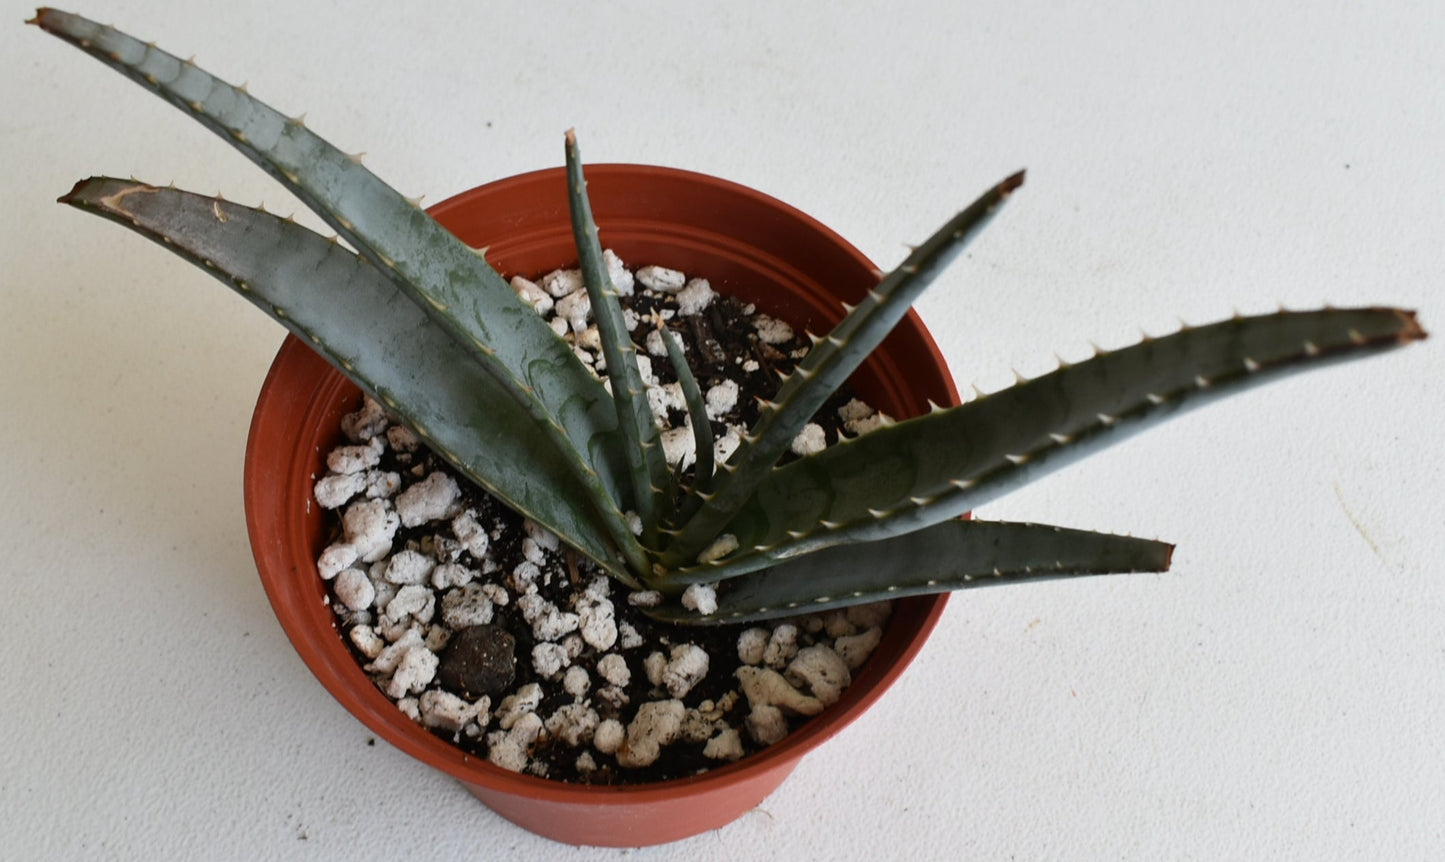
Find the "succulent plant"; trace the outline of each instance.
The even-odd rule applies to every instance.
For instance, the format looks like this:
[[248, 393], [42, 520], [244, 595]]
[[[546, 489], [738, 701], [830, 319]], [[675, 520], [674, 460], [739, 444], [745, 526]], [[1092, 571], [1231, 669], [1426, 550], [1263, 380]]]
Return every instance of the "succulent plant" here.
[[113, 178], [84, 179], [61, 201], [124, 224], [202, 267], [298, 335], [393, 412], [456, 469], [631, 587], [655, 589], [675, 599], [690, 583], [719, 583], [716, 611], [700, 615], [670, 600], [650, 613], [682, 624], [755, 619], [899, 596], [1074, 574], [1166, 570], [1173, 547], [1161, 542], [1029, 524], [991, 523], [960, 518], [975, 507], [1180, 411], [1287, 373], [1379, 351], [1425, 337], [1412, 312], [1388, 308], [1328, 309], [1234, 318], [1107, 352], [963, 404], [900, 421], [779, 466], [780, 458], [803, 425], [878, 345], [915, 300], [1023, 181], [1021, 172], [991, 188], [916, 249], [814, 346], [784, 381], [739, 450], [716, 466], [697, 387], [670, 332], [664, 337], [693, 416], [699, 462], [690, 478], [672, 471], [663, 457], [615, 290], [609, 280], [574, 135], [566, 136], [567, 179], [578, 259], [604, 344], [609, 386], [603, 384], [479, 252], [456, 239], [419, 207], [304, 126], [185, 60], [74, 14], [42, 8], [32, 23], [79, 47], [202, 122], [284, 184], [358, 251], [269, 213], [203, 195]]

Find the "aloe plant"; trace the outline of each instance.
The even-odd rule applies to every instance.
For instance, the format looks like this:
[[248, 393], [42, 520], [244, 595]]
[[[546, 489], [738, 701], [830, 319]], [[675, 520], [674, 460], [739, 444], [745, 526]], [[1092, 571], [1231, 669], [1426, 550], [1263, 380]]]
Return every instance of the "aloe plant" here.
[[[628, 585], [656, 589], [672, 599], [650, 613], [681, 624], [755, 619], [899, 596], [1078, 574], [1166, 570], [1173, 547], [1162, 542], [1043, 526], [963, 520], [965, 511], [1183, 410], [1291, 372], [1380, 351], [1426, 337], [1411, 311], [1388, 308], [1328, 309], [1237, 318], [1110, 351], [968, 403], [900, 421], [779, 467], [780, 455], [818, 408], [872, 352], [923, 291], [1025, 180], [1021, 172], [998, 183], [929, 238], [822, 338], [784, 381], [741, 447], [717, 466], [696, 386], [669, 332], [663, 338], [686, 393], [700, 456], [691, 478], [668, 471], [614, 288], [607, 277], [575, 136], [566, 137], [567, 180], [578, 259], [604, 342], [609, 386], [604, 386], [478, 252], [453, 237], [418, 206], [304, 126], [184, 59], [73, 14], [42, 8], [32, 23], [73, 44], [180, 108], [244, 153], [314, 209], [356, 252], [283, 218], [214, 197], [103, 176], [82, 181], [61, 201], [121, 223], [202, 267], [304, 339], [364, 390], [374, 395], [456, 469]], [[675, 599], [694, 583], [718, 583], [718, 608], [705, 616], [685, 609]]]

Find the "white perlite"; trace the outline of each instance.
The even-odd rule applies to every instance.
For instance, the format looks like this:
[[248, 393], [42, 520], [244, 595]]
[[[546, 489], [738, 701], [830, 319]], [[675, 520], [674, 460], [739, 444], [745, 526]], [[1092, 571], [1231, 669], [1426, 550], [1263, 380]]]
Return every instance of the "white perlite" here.
[[403, 697], [407, 694], [420, 692], [433, 680], [439, 661], [437, 655], [423, 645], [418, 644], [406, 650], [402, 656], [386, 688], [386, 694], [395, 699]]
[[509, 729], [523, 716], [534, 712], [541, 702], [543, 695], [540, 685], [536, 683], [530, 683], [520, 688], [512, 695], [505, 697], [498, 706], [496, 713], [496, 718], [499, 726], [503, 729]]
[[422, 723], [429, 727], [439, 728], [452, 731], [459, 731], [477, 719], [479, 715], [485, 713], [490, 702], [485, 696], [474, 704], [449, 692], [439, 689], [429, 689], [421, 694], [417, 701]]
[[353, 545], [341, 543], [331, 545], [324, 549], [317, 562], [319, 575], [325, 580], [330, 580], [343, 570], [353, 565], [358, 559], [357, 549]]
[[559, 316], [566, 319], [573, 333], [583, 332], [588, 326], [588, 318], [591, 312], [591, 301], [586, 291], [581, 288], [568, 294], [557, 301], [555, 310]]
[[386, 429], [385, 435], [387, 444], [394, 451], [405, 454], [414, 452], [421, 446], [420, 441], [416, 434], [404, 426], [398, 425], [392, 425]]
[[402, 492], [396, 497], [396, 510], [402, 524], [408, 527], [415, 527], [432, 520], [448, 518], [456, 514], [454, 509], [460, 496], [460, 489], [455, 479], [445, 473], [438, 471], [432, 473], [425, 479]]
[[618, 762], [624, 767], [635, 768], [651, 765], [659, 757], [662, 747], [674, 741], [680, 733], [686, 709], [682, 701], [674, 700], [644, 703], [639, 709], [637, 715], [628, 726], [625, 742], [616, 754]]
[[680, 600], [682, 605], [686, 608], [704, 616], [714, 613], [717, 609], [717, 598], [715, 586], [710, 584], [692, 584], [687, 587]]
[[554, 534], [532, 521], [528, 520], [523, 523], [523, 528], [528, 538], [541, 550], [555, 552], [560, 548], [560, 539]]
[[756, 666], [763, 663], [771, 635], [768, 630], [760, 627], [752, 627], [740, 633], [737, 644], [737, 651], [739, 659], [743, 664]]
[[736, 536], [729, 534], [722, 534], [698, 556], [698, 562], [706, 564], [721, 559], [736, 550], [740, 546]]
[[646, 393], [650, 408], [655, 420], [659, 423], [665, 425], [668, 420], [668, 414], [673, 411], [685, 411], [685, 398], [680, 383], [671, 383], [663, 386], [648, 386]]
[[619, 296], [627, 297], [633, 295], [635, 281], [633, 273], [627, 269], [623, 261], [610, 249], [604, 249], [603, 257], [609, 278]]
[[686, 283], [682, 289], [677, 292], [678, 313], [684, 315], [695, 315], [700, 313], [710, 305], [715, 296], [707, 279], [695, 278]]
[[434, 559], [410, 549], [405, 549], [392, 556], [386, 566], [384, 577], [388, 582], [399, 585], [415, 585], [427, 581], [437, 564]]
[[607, 719], [600, 722], [594, 732], [593, 743], [598, 752], [608, 755], [614, 754], [620, 749], [626, 738], [626, 728], [618, 721], [614, 719]]
[[624, 658], [620, 655], [615, 653], [609, 653], [600, 659], [597, 665], [597, 671], [604, 680], [618, 687], [625, 687], [631, 682], [631, 673]]
[[724, 434], [716, 439], [714, 449], [716, 464], [722, 464], [726, 462], [741, 444], [745, 430], [735, 425], [728, 425]]
[[610, 599], [588, 595], [578, 601], [577, 605], [581, 637], [586, 644], [596, 650], [605, 652], [614, 646], [619, 636], [614, 614], [614, 606]]
[[659, 606], [663, 599], [661, 592], [654, 590], [638, 590], [630, 593], [628, 597], [628, 603], [635, 607], [642, 607], [647, 608]]
[[401, 479], [399, 474], [391, 471], [369, 470], [365, 475], [366, 484], [365, 495], [368, 499], [390, 498], [400, 489]]
[[804, 456], [822, 451], [827, 445], [824, 429], [815, 423], [807, 423], [792, 442], [790, 448], [795, 455]]
[[767, 746], [779, 742], [787, 735], [788, 725], [786, 717], [779, 708], [768, 705], [760, 705], [752, 708], [745, 721], [745, 726], [751, 738], [760, 745]]
[[436, 599], [435, 594], [428, 586], [412, 584], [400, 588], [395, 595], [386, 605], [383, 619], [395, 622], [405, 622], [411, 619], [422, 625], [429, 623], [434, 615]]
[[839, 700], [843, 691], [851, 682], [851, 674], [843, 658], [832, 648], [822, 645], [813, 645], [800, 650], [797, 656], [790, 664], [784, 675], [785, 679], [800, 690], [806, 689], [825, 706], [831, 705]]
[[539, 314], [545, 315], [552, 311], [554, 304], [554, 300], [545, 290], [535, 283], [522, 277], [518, 276], [512, 278], [510, 284], [523, 300], [530, 304]]
[[567, 669], [563, 677], [563, 690], [579, 701], [586, 695], [590, 687], [590, 678], [586, 669], [579, 665], [573, 665]]
[[450, 590], [443, 594], [441, 601], [441, 612], [443, 623], [454, 629], [487, 624], [492, 621], [495, 605], [482, 585], [469, 584], [457, 589]]
[[[697, 701], [700, 684], [730, 656], [711, 656], [695, 643], [645, 642], [638, 628], [620, 618], [611, 593], [614, 585], [594, 564], [572, 555], [552, 532], [525, 520], [522, 538], [504, 536], [490, 504], [468, 495], [410, 431], [368, 397], [342, 423], [346, 441], [325, 456], [328, 472], [314, 483], [317, 504], [338, 512], [343, 535], [320, 554], [317, 571], [331, 583], [332, 605], [375, 683], [412, 719], [475, 748], [503, 768], [545, 776], [549, 763], [574, 763], [582, 773], [654, 764], [668, 745], [694, 744], [710, 761], [727, 762], [786, 736], [791, 716], [809, 716], [835, 701], [880, 640], [889, 603], [859, 606], [751, 627], [737, 637], [737, 657], [744, 665], [719, 696], [717, 679], [703, 689], [716, 698]], [[692, 464], [694, 440], [680, 383], [661, 384], [652, 365], [667, 353], [655, 325], [704, 312], [716, 298], [706, 280], [655, 266], [633, 274], [608, 250], [609, 277], [624, 296], [640, 284], [661, 307], [644, 320], [633, 310], [624, 314], [646, 346], [637, 363], [672, 463]], [[464, 628], [517, 621], [498, 610], [510, 604], [531, 628], [531, 639], [517, 649], [529, 683], [474, 701], [442, 687], [436, 676], [449, 642]], [[558, 270], [535, 282], [516, 277], [511, 284], [597, 372], [603, 370], [600, 334], [586, 315], [589, 306], [577, 270]], [[706, 414], [724, 427], [714, 443], [719, 464], [735, 450], [746, 430], [736, 418], [741, 387], [725, 378], [704, 388]], [[717, 611], [717, 590], [711, 585], [691, 585], [678, 600], [701, 616]], [[840, 423], [851, 430], [890, 420], [857, 400], [840, 409]], [[758, 340], [780, 346], [794, 336], [787, 324], [764, 316], [755, 319]], [[812, 424], [793, 443], [800, 454], [822, 448], [823, 429]], [[734, 536], [722, 536], [701, 558], [718, 560], [738, 549]], [[658, 591], [626, 592], [630, 606], [652, 608], [665, 599]], [[644, 674], [653, 688], [638, 695], [633, 674]], [[740, 372], [758, 372], [756, 359], [735, 363]], [[640, 536], [641, 521], [628, 512], [629, 526]], [[557, 745], [576, 751], [557, 760]]]
[[740, 389], [738, 384], [731, 380], [724, 380], [708, 389], [705, 397], [706, 411], [709, 419], [718, 420], [734, 409], [737, 404]]
[[562, 706], [546, 720], [545, 727], [548, 734], [570, 747], [575, 748], [590, 742], [600, 722], [600, 716], [595, 710], [584, 704], [576, 702]]
[[486, 557], [489, 546], [489, 537], [477, 519], [476, 513], [472, 511], [466, 511], [456, 517], [451, 523], [451, 528], [454, 536], [462, 544], [463, 548], [477, 560], [481, 560]]
[[347, 542], [355, 549], [360, 560], [369, 563], [383, 559], [391, 552], [393, 538], [400, 523], [397, 514], [391, 511], [386, 500], [367, 500], [351, 504], [343, 514], [342, 523]]
[[577, 269], [558, 269], [544, 275], [540, 281], [540, 285], [551, 296], [561, 298], [572, 294], [579, 290], [584, 288], [584, 284], [581, 271]]
[[835, 641], [834, 647], [850, 671], [860, 669], [880, 642], [882, 637], [882, 627], [874, 626], [855, 635], [840, 636]]
[[798, 647], [797, 642], [799, 635], [798, 627], [791, 623], [785, 622], [777, 625], [773, 630], [764, 651], [763, 662], [773, 668], [782, 669], [797, 653]]
[[812, 716], [819, 714], [825, 706], [819, 699], [803, 693], [796, 688], [781, 674], [774, 670], [743, 665], [736, 672], [743, 692], [752, 707], [772, 706], [792, 714]]
[[665, 459], [669, 466], [678, 469], [686, 469], [694, 463], [696, 458], [696, 438], [690, 423], [681, 427], [668, 429], [662, 432], [660, 436]]
[[670, 656], [662, 668], [656, 683], [664, 687], [673, 698], [683, 698], [707, 673], [710, 659], [706, 651], [691, 643], [677, 645], [672, 648]]
[[355, 443], [366, 443], [386, 429], [388, 421], [384, 408], [374, 399], [366, 397], [358, 411], [347, 415], [341, 420], [341, 428], [346, 437]]
[[794, 337], [794, 332], [791, 326], [784, 321], [765, 315], [759, 314], [755, 321], [755, 328], [759, 338], [764, 344], [776, 345], [788, 342]]
[[534, 637], [539, 641], [557, 641], [566, 635], [577, 630], [580, 624], [579, 614], [562, 611], [553, 604], [535, 593], [528, 593], [517, 600], [518, 607], [522, 610], [523, 618], [532, 626]]
[[745, 753], [741, 737], [737, 730], [728, 728], [706, 742], [703, 752], [704, 756], [710, 759], [732, 761], [740, 759]]
[[562, 670], [570, 665], [570, 658], [562, 645], [554, 643], [539, 643], [532, 648], [532, 660], [535, 672], [541, 677], [549, 679], [559, 678]]
[[858, 436], [881, 426], [892, 424], [894, 420], [886, 414], [876, 411], [870, 406], [856, 398], [851, 400], [837, 411], [840, 419], [843, 420], [845, 429], [851, 434]]
[[370, 579], [365, 572], [354, 568], [347, 568], [338, 573], [332, 588], [339, 600], [348, 608], [354, 611], [361, 611], [370, 607], [375, 599], [376, 591]]
[[353, 627], [349, 633], [349, 639], [358, 650], [369, 659], [376, 659], [386, 647], [386, 642], [370, 626], [362, 624]]
[[432, 570], [431, 583], [436, 590], [445, 590], [451, 587], [467, 585], [476, 579], [479, 573], [463, 565], [454, 562], [438, 565]]
[[636, 281], [642, 284], [645, 288], [664, 293], [674, 293], [683, 287], [686, 282], [685, 274], [679, 271], [658, 266], [644, 266], [636, 271], [635, 275]]
[[379, 463], [383, 448], [380, 437], [374, 437], [365, 445], [339, 446], [328, 454], [326, 461], [329, 471], [339, 474], [351, 474], [364, 472], [368, 468], [374, 467]]
[[544, 724], [541, 718], [533, 712], [528, 712], [502, 730], [495, 731], [487, 735], [489, 761], [498, 766], [516, 772], [520, 772], [527, 768], [531, 748], [544, 731]]
[[[659, 329], [654, 328], [648, 331], [645, 337], [643, 347], [650, 356], [662, 358], [668, 355], [665, 339]], [[678, 345], [686, 355], [688, 349], [684, 343], [679, 341]]]
[[328, 475], [319, 480], [313, 488], [314, 497], [321, 508], [329, 510], [339, 508], [366, 488], [366, 476], [361, 474], [349, 473]]

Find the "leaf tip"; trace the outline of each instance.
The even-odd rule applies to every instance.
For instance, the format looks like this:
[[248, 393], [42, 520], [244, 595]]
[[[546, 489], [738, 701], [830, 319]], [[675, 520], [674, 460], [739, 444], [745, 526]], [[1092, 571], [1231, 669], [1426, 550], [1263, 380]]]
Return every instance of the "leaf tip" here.
[[60, 196], [56, 199], [58, 203], [66, 204], [74, 206], [78, 206], [84, 188], [92, 184], [97, 180], [94, 176], [77, 181], [73, 186], [71, 190]]
[[1399, 319], [1402, 328], [1397, 336], [1398, 343], [1404, 344], [1425, 339], [1429, 337], [1428, 333], [1418, 321], [1415, 310], [1396, 309], [1395, 313]]

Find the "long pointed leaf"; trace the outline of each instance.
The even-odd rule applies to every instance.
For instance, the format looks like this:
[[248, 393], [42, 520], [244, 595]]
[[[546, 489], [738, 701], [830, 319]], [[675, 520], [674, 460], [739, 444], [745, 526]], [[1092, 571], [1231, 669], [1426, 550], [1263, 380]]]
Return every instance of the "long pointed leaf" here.
[[985, 586], [1095, 574], [1167, 571], [1174, 546], [1156, 541], [1032, 524], [950, 520], [902, 537], [830, 548], [719, 584], [717, 611], [704, 617], [671, 604], [652, 610], [649, 615], [672, 622], [702, 624], [757, 620], [821, 611], [855, 604]]
[[[694, 466], [694, 487], [697, 494], [705, 495], [711, 492], [715, 471], [715, 443], [710, 419], [707, 413], [705, 400], [697, 380], [688, 364], [681, 344], [672, 331], [660, 321], [657, 330], [661, 336], [668, 359], [681, 388], [688, 416], [693, 429], [696, 458]], [[679, 463], [678, 472], [683, 467]]]
[[818, 340], [784, 383], [718, 478], [716, 490], [676, 536], [664, 559], [674, 564], [693, 559], [734, 516], [824, 401], [832, 395], [894, 328], [925, 289], [960, 254], [969, 241], [985, 227], [1008, 197], [1025, 181], [1022, 170], [997, 184], [940, 228], [882, 280], [826, 337]]
[[537, 435], [517, 432], [530, 426], [531, 418], [503, 393], [460, 346], [402, 294], [377, 269], [347, 249], [288, 220], [215, 198], [111, 178], [95, 178], [81, 182], [61, 201], [123, 224], [206, 270], [310, 344], [351, 379], [400, 415], [427, 443], [465, 475], [625, 579], [625, 564], [587, 506], [572, 470], [553, 446]]
[[566, 137], [566, 165], [570, 215], [581, 271], [599, 333], [612, 390], [612, 397], [631, 481], [632, 503], [644, 526], [643, 543], [655, 547], [659, 507], [668, 483], [667, 465], [663, 457], [658, 430], [649, 404], [636, 357], [636, 350], [626, 326], [618, 295], [608, 273], [596, 223], [593, 217], [575, 133], [569, 130]]
[[1367, 355], [1425, 337], [1412, 312], [1385, 308], [1292, 312], [1241, 318], [1179, 332], [1101, 355], [959, 406], [881, 428], [774, 470], [726, 531], [738, 540], [741, 551], [684, 577], [705, 581], [766, 566], [767, 562], [838, 543], [877, 540], [949, 519], [1184, 410], [1292, 372]]
[[[463, 345], [514, 401], [532, 416], [536, 429], [562, 451], [598, 509], [615, 508], [617, 444], [610, 439], [617, 425], [605, 393], [566, 345], [478, 254], [445, 230], [416, 204], [382, 182], [359, 162], [311, 132], [299, 119], [286, 117], [246, 92], [177, 57], [108, 26], [59, 10], [41, 9], [32, 23], [81, 49], [177, 107], [224, 139], [286, 186], [353, 245]], [[606, 521], [625, 549], [629, 541], [620, 512]], [[639, 551], [628, 548], [635, 567], [645, 566]]]

